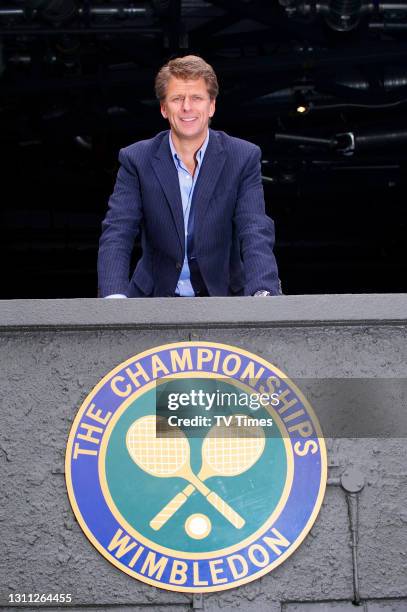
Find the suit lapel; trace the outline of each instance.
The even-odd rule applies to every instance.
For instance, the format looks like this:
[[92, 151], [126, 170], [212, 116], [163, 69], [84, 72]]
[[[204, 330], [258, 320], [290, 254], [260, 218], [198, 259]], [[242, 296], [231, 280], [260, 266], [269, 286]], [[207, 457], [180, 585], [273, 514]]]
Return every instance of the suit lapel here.
[[219, 140], [218, 134], [210, 129], [209, 140], [192, 198], [191, 209], [193, 216], [194, 233], [199, 232], [201, 228], [214, 190], [217, 184], [225, 162], [224, 150]]
[[178, 175], [169, 145], [169, 133], [167, 133], [161, 142], [154, 157], [152, 159], [152, 166], [164, 192], [169, 205], [171, 209], [181, 246], [183, 250], [185, 246], [184, 229], [184, 221], [182, 203]]
[[[217, 133], [210, 129], [209, 140], [192, 198], [190, 220], [193, 221], [194, 234], [200, 230], [214, 190], [221, 174], [225, 161], [225, 154]], [[171, 153], [169, 142], [169, 133], [166, 133], [152, 159], [152, 166], [165, 194], [166, 198], [171, 209], [181, 246], [184, 250], [184, 219], [178, 175]]]

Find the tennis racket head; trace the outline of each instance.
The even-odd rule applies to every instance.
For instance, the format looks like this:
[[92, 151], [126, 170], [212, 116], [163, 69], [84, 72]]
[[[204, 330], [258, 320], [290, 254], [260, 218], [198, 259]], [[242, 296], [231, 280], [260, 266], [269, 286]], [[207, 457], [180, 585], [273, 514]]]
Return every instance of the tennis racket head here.
[[[167, 420], [153, 415], [148, 415], [135, 420], [126, 433], [126, 446], [132, 460], [144, 471], [157, 477], [173, 477], [189, 463], [190, 449], [189, 443], [184, 433], [178, 427], [165, 427]], [[157, 435], [157, 429], [160, 429], [162, 433]]]
[[251, 427], [238, 426], [238, 422], [235, 417], [230, 426], [220, 425], [212, 427], [205, 439], [202, 448], [202, 452], [203, 464], [210, 468], [213, 473], [220, 476], [236, 476], [243, 473], [252, 467], [258, 460], [264, 451], [265, 443], [265, 435], [262, 427]]

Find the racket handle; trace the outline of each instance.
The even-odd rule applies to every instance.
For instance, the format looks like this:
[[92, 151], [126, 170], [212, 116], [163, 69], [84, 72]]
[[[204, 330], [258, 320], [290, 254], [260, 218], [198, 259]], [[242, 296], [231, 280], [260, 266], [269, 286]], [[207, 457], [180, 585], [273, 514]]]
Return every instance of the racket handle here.
[[214, 492], [212, 491], [206, 498], [211, 505], [215, 508], [234, 526], [238, 529], [242, 528], [245, 524], [245, 520]]
[[[180, 492], [153, 518], [150, 522], [150, 527], [155, 530], [159, 530], [173, 515], [185, 502], [190, 494], [184, 494], [184, 492]], [[191, 494], [194, 489], [192, 486]]]

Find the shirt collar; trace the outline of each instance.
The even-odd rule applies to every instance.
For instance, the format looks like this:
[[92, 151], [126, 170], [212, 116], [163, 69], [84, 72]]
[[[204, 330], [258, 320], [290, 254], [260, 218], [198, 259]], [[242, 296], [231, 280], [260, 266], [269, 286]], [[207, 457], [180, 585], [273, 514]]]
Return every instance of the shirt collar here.
[[[200, 166], [202, 162], [208, 145], [209, 139], [209, 128], [207, 134], [207, 135], [201, 147], [198, 151], [196, 155], [198, 166]], [[169, 143], [173, 159], [176, 165], [182, 161], [176, 151], [172, 138], [171, 133], [171, 129], [169, 132]]]

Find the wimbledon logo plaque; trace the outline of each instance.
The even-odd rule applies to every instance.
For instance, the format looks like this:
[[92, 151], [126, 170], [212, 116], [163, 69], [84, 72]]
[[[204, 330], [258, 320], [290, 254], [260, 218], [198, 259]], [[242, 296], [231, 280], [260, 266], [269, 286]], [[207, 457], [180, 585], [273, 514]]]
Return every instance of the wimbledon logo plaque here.
[[183, 342], [150, 349], [117, 366], [98, 383], [81, 406], [72, 426], [66, 452], [66, 477], [69, 499], [79, 524], [90, 541], [107, 560], [134, 578], [164, 589], [186, 592], [205, 592], [229, 589], [256, 579], [275, 568], [294, 552], [312, 527], [321, 506], [326, 484], [326, 450], [319, 424], [307, 400], [289, 379], [271, 363], [241, 348], [212, 342]]

